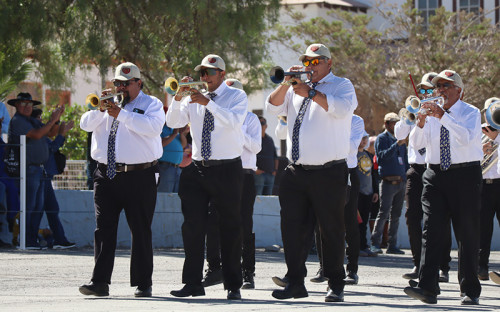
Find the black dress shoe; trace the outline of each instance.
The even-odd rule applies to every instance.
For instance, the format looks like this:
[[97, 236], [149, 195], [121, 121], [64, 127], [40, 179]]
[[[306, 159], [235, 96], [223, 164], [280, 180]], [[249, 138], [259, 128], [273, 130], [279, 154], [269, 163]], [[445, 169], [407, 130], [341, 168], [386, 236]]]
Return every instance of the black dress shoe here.
[[412, 270], [411, 272], [403, 274], [402, 277], [405, 279], [413, 280], [414, 279], [418, 279], [419, 277], [418, 268], [415, 266]]
[[241, 294], [239, 289], [235, 290], [228, 290], [227, 299], [230, 300], [240, 300], [241, 298]]
[[223, 283], [223, 277], [222, 270], [221, 268], [215, 269], [208, 268], [206, 271], [205, 277], [203, 278], [202, 283], [203, 287], [207, 287]]
[[284, 290], [275, 290], [271, 293], [274, 298], [282, 300], [285, 299], [296, 298], [294, 299], [308, 297], [308, 293], [304, 285], [305, 284], [298, 284], [294, 285], [288, 284], [287, 285]]
[[416, 287], [415, 288], [411, 287], [405, 287], [404, 292], [409, 296], [415, 299], [421, 300], [422, 302], [430, 304], [436, 304], [437, 302], [437, 296], [426, 290]]
[[439, 278], [438, 281], [442, 283], [448, 283], [449, 281], [449, 273], [444, 271], [440, 270], [439, 274]]
[[253, 272], [245, 271], [243, 273], [243, 283], [241, 288], [244, 289], [255, 289], [254, 277], [254, 273]]
[[320, 283], [324, 282], [328, 280], [323, 274], [323, 270], [324, 269], [320, 268], [317, 273], [314, 277], [310, 279], [310, 281], [316, 283]]
[[176, 297], [187, 297], [191, 296], [193, 297], [200, 296], [204, 296], [205, 294], [204, 288], [200, 285], [196, 285], [186, 284], [182, 289], [178, 290], [171, 290], [170, 294]]
[[134, 293], [134, 296], [137, 297], [151, 297], [152, 295], [152, 287], [150, 286], [148, 287], [143, 287], [145, 288], [139, 287], [137, 287]]
[[411, 287], [413, 288], [418, 287], [418, 282], [412, 279], [408, 281], [410, 286]]
[[106, 283], [99, 283], [90, 282], [89, 284], [85, 284], [80, 286], [79, 289], [80, 292], [85, 295], [104, 296], [109, 296], [109, 285]]
[[479, 305], [479, 298], [477, 297], [470, 297], [466, 295], [466, 296], [463, 297], [461, 301], [461, 305]]
[[359, 278], [357, 274], [353, 272], [348, 272], [347, 276], [344, 280], [346, 285], [354, 285], [358, 284], [358, 282]]
[[272, 279], [274, 283], [278, 286], [282, 287], [286, 287], [287, 286], [289, 282], [289, 278], [286, 276], [282, 278], [281, 278], [277, 276], [273, 276]]
[[343, 302], [344, 300], [344, 292], [342, 291], [334, 291], [331, 289], [329, 289], [325, 298], [325, 302]]

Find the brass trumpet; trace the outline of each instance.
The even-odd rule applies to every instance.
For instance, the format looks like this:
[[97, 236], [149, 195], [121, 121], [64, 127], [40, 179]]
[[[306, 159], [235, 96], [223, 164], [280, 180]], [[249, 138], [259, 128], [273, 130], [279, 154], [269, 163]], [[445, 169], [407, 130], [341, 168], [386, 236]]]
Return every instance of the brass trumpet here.
[[165, 91], [169, 94], [174, 96], [179, 95], [183, 97], [192, 95], [194, 92], [190, 90], [184, 91], [179, 93], [180, 88], [185, 87], [195, 88], [200, 90], [200, 92], [203, 92], [204, 90], [208, 90], [208, 86], [207, 82], [202, 81], [184, 82], [179, 83], [175, 78], [171, 77], [166, 80], [164, 85]]
[[415, 124], [415, 122], [417, 115], [413, 113], [409, 112], [407, 108], [401, 108], [398, 114], [401, 120], [404, 121], [407, 125], [411, 125]]
[[405, 101], [406, 108], [410, 113], [417, 114], [427, 114], [427, 110], [425, 109], [421, 109], [422, 104], [427, 103], [434, 103], [442, 107], [444, 103], [444, 98], [442, 97], [434, 97], [428, 98], [421, 100], [417, 97], [415, 96], [411, 96], [407, 98], [406, 103]]
[[[270, 76], [271, 81], [276, 84], [287, 85], [294, 85], [298, 83], [293, 78], [297, 78], [300, 79], [301, 74], [311, 74], [314, 72], [312, 71], [307, 71], [289, 72], [285, 72], [282, 67], [278, 66], [276, 66], [271, 69], [269, 74]], [[294, 77], [286, 82], [284, 82], [284, 80], [285, 76], [290, 76]]]
[[98, 108], [101, 109], [106, 110], [111, 107], [110, 106], [109, 104], [105, 103], [104, 104], [104, 100], [108, 100], [116, 97], [115, 101], [119, 103], [121, 105], [124, 99], [123, 94], [122, 92], [117, 92], [119, 93], [110, 94], [100, 97], [93, 93], [89, 94], [86, 98], [85, 103], [89, 109], [93, 110]]

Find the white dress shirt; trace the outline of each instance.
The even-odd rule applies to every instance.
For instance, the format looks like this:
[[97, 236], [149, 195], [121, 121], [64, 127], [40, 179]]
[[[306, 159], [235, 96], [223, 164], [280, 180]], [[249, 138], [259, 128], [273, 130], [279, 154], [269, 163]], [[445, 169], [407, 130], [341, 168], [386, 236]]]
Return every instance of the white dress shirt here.
[[247, 111], [248, 101], [246, 93], [242, 90], [228, 86], [223, 82], [214, 92], [217, 96], [205, 106], [197, 103], [190, 103], [192, 97], [187, 97], [180, 101], [173, 99], [166, 115], [167, 125], [172, 128], [180, 128], [189, 123], [191, 124], [192, 148], [192, 158], [198, 161], [202, 161], [201, 148], [204, 115], [207, 108], [213, 115], [214, 119], [214, 129], [211, 133], [211, 154], [210, 159], [216, 160], [231, 159], [241, 156], [243, 150], [242, 127]]
[[365, 127], [363, 118], [359, 116], [354, 114], [352, 117], [351, 127], [350, 144], [349, 154], [347, 160], [347, 164], [349, 169], [357, 167], [358, 163], [357, 155], [358, 153], [358, 148], [365, 132]]
[[[352, 115], [358, 104], [354, 88], [350, 80], [335, 76], [330, 72], [317, 85], [316, 89], [327, 96], [328, 112], [311, 99], [306, 111], [299, 132], [299, 158], [296, 163], [307, 165], [321, 165], [334, 160], [347, 159], [349, 152], [349, 144]], [[287, 91], [283, 105], [276, 106], [271, 104], [268, 96], [266, 100], [266, 110], [275, 115], [287, 116], [288, 127], [287, 144], [287, 159], [292, 160], [292, 139], [294, 123], [304, 98], [294, 93], [292, 86]]]
[[426, 147], [426, 157], [425, 162], [429, 164], [440, 164], [440, 131], [442, 125], [449, 131], [449, 135], [451, 158], [451, 163], [456, 164], [482, 160], [483, 156], [481, 141], [481, 118], [479, 110], [475, 107], [459, 100], [449, 109], [449, 113], [444, 114], [441, 119], [434, 117], [427, 117], [426, 122], [423, 128], [417, 127], [410, 134], [410, 145], [417, 150]]
[[251, 112], [247, 112], [242, 128], [244, 145], [243, 146], [243, 151], [241, 156], [242, 164], [242, 168], [247, 169], [257, 170], [256, 159], [256, 155], [260, 152], [261, 148], [262, 138], [262, 127], [258, 118], [255, 114]]
[[[405, 121], [400, 120], [396, 124], [394, 128], [394, 133], [397, 140], [402, 140], [406, 139], [409, 135], [412, 130], [416, 127], [415, 124], [409, 126]], [[416, 151], [410, 144], [408, 147], [408, 160], [409, 164], [425, 164], [425, 159], [426, 149], [422, 148]]]
[[[116, 120], [120, 122], [117, 129], [115, 145], [116, 163], [135, 164], [150, 162], [158, 159], [162, 156], [163, 150], [160, 136], [165, 120], [162, 102], [155, 97], [146, 95], [141, 90], [139, 94], [133, 101], [126, 104], [121, 110]], [[91, 146], [91, 155], [93, 159], [100, 163], [107, 164], [107, 157], [108, 139], [110, 132], [112, 123], [114, 118], [107, 113], [107, 111], [93, 110], [83, 114], [80, 121], [80, 126], [84, 131], [93, 132]]]

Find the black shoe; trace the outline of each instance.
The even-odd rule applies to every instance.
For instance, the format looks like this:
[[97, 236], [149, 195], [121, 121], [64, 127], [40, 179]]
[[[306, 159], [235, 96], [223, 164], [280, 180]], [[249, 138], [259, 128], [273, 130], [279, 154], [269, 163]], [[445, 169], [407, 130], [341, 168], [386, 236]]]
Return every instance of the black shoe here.
[[277, 276], [273, 276], [272, 279], [274, 283], [278, 286], [282, 287], [286, 287], [289, 283], [289, 280], [287, 276], [281, 278]]
[[444, 283], [448, 283], [449, 281], [449, 273], [447, 272], [443, 272], [445, 271], [440, 270], [439, 275], [439, 277], [438, 281]]
[[406, 253], [402, 250], [396, 247], [390, 247], [386, 250], [386, 254], [404, 254]]
[[461, 301], [461, 305], [479, 305], [479, 298], [477, 297], [470, 297], [466, 295], [466, 296], [463, 297]]
[[489, 268], [483, 267], [479, 267], [478, 272], [478, 279], [481, 280], [489, 280], [488, 269]]
[[76, 247], [76, 244], [71, 242], [67, 242], [59, 244], [54, 244], [52, 248], [55, 249], [67, 249], [71, 248]]
[[310, 281], [316, 283], [320, 283], [324, 282], [328, 280], [323, 274], [323, 270], [324, 269], [320, 268], [317, 273], [314, 277], [310, 279]]
[[223, 283], [223, 279], [222, 270], [221, 268], [216, 269], [212, 269], [210, 268], [206, 270], [206, 272], [205, 276], [202, 281], [202, 286], [207, 287]]
[[348, 272], [347, 276], [344, 280], [346, 285], [354, 285], [358, 284], [358, 282], [359, 278], [357, 274], [353, 272]]
[[493, 271], [489, 273], [489, 276], [494, 283], [499, 284], [500, 284], [500, 273], [498, 273]]
[[235, 290], [228, 290], [227, 299], [230, 300], [241, 300], [241, 294], [239, 289]]
[[408, 281], [410, 286], [411, 287], [413, 288], [418, 287], [418, 282], [412, 279]]
[[171, 290], [170, 294], [176, 297], [187, 297], [191, 296], [193, 297], [200, 296], [204, 296], [205, 292], [203, 286], [199, 285], [194, 285], [186, 284], [182, 289], [178, 290]]
[[411, 287], [405, 287], [404, 292], [409, 296], [415, 299], [421, 300], [422, 302], [430, 304], [436, 304], [437, 302], [437, 296], [433, 294], [426, 290], [416, 287], [415, 288]]
[[413, 267], [412, 271], [408, 273], [403, 274], [402, 277], [405, 279], [413, 280], [414, 279], [418, 279], [419, 277], [418, 269], [415, 265], [415, 267]]
[[137, 297], [151, 297], [152, 295], [152, 287], [151, 286], [147, 287], [143, 287], [145, 288], [137, 287], [134, 293], [134, 296]]
[[89, 284], [85, 284], [80, 286], [79, 289], [80, 293], [84, 294], [84, 295], [105, 296], [109, 296], [109, 285], [106, 283], [98, 283], [90, 282]]
[[342, 291], [334, 291], [330, 289], [329, 289], [326, 296], [325, 297], [325, 302], [343, 302], [344, 300], [344, 292]]
[[295, 285], [287, 284], [287, 285], [284, 290], [275, 290], [271, 293], [274, 298], [282, 300], [285, 299], [296, 298], [294, 299], [308, 297], [308, 293], [304, 285], [305, 284], [301, 284]]
[[254, 277], [254, 273], [252, 272], [247, 271], [243, 272], [243, 284], [241, 288], [244, 289], [253, 289], [255, 288]]

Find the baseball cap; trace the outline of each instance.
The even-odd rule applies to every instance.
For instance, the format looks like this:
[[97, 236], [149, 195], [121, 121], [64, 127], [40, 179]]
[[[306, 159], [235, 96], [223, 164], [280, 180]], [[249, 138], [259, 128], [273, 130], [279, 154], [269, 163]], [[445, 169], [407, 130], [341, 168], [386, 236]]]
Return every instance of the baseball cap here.
[[115, 72], [115, 76], [113, 80], [126, 81], [136, 78], [141, 80], [141, 76], [139, 68], [134, 64], [130, 62], [126, 62], [121, 64], [116, 68]]
[[417, 89], [419, 89], [423, 86], [430, 87], [428, 88], [433, 88], [436, 86], [432, 83], [432, 79], [439, 75], [435, 72], [431, 72], [424, 74], [424, 75], [421, 80], [421, 82], [417, 85]]
[[324, 45], [319, 43], [314, 43], [316, 44], [311, 44], [306, 50], [305, 54], [302, 54], [299, 58], [300, 62], [301, 61], [306, 57], [322, 57], [320, 56], [326, 57], [329, 59], [331, 58], [331, 54], [328, 48]]
[[435, 77], [432, 80], [432, 84], [435, 85], [441, 79], [454, 82], [454, 84], [463, 90], [464, 89], [464, 85], [462, 79], [459, 74], [452, 70], [447, 69], [441, 72]]
[[214, 54], [209, 54], [202, 60], [201, 64], [196, 66], [194, 70], [197, 71], [201, 70], [202, 67], [211, 68], [216, 68], [225, 71], [225, 63], [223, 59], [219, 56]]
[[243, 86], [241, 82], [239, 80], [235, 79], [226, 79], [225, 81], [228, 86], [229, 86], [243, 90]]
[[20, 92], [15, 99], [9, 99], [7, 103], [12, 106], [16, 106], [14, 105], [19, 101], [30, 101], [34, 104], [32, 105], [38, 105], [42, 102], [33, 100], [31, 95], [30, 93], [26, 93]]
[[398, 121], [400, 120], [399, 116], [395, 113], [393, 112], [389, 112], [391, 113], [387, 113], [384, 117], [384, 122], [391, 121]]
[[500, 101], [500, 98], [494, 97], [487, 99], [484, 104], [484, 108], [481, 111], [481, 113], [485, 111], [491, 104], [493, 102]]

